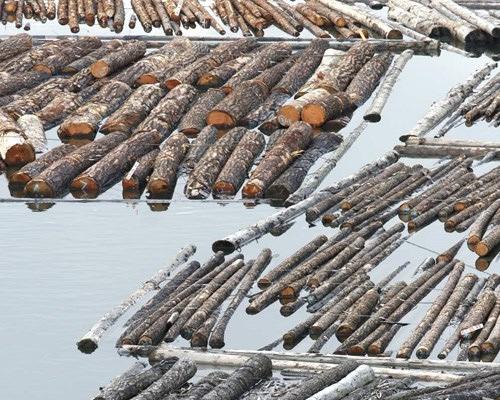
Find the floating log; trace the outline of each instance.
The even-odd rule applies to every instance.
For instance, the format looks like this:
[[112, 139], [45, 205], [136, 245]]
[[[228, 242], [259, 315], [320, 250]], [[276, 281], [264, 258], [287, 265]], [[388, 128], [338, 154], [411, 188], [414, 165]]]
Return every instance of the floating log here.
[[221, 348], [225, 346], [224, 337], [227, 326], [234, 313], [252, 287], [255, 281], [269, 264], [271, 260], [272, 253], [270, 249], [264, 249], [253, 263], [246, 275], [243, 278], [235, 296], [234, 296], [220, 320], [215, 327], [209, 341], [211, 348]]
[[122, 185], [124, 198], [135, 198], [140, 197], [146, 186], [149, 178], [153, 170], [155, 161], [159, 153], [160, 149], [155, 149], [138, 159], [134, 164], [130, 170], [125, 176], [122, 181]]
[[214, 196], [234, 196], [238, 192], [246, 178], [256, 159], [262, 152], [265, 146], [265, 140], [262, 133], [254, 131], [250, 131], [244, 135], [233, 151], [222, 169], [215, 182], [213, 188]]
[[86, 55], [82, 57], [77, 59], [61, 68], [61, 72], [69, 74], [73, 74], [80, 71], [85, 68], [89, 67], [95, 62], [109, 53], [114, 51], [122, 46], [123, 42], [120, 40], [112, 40], [103, 43], [102, 46], [92, 51]]
[[387, 102], [397, 80], [406, 65], [415, 53], [411, 50], [406, 50], [398, 56], [383, 79], [372, 103], [367, 111], [365, 111], [364, 118], [365, 121], [374, 122], [379, 122], [381, 119], [381, 113]]
[[24, 89], [30, 89], [44, 81], [48, 79], [50, 75], [45, 73], [41, 73], [36, 71], [29, 71], [27, 72], [23, 72], [16, 74], [7, 74], [1, 77], [0, 84], [0, 94], [3, 96], [14, 94]]
[[266, 197], [274, 199], [278, 199], [285, 200], [300, 187], [309, 170], [323, 155], [336, 149], [341, 141], [340, 137], [332, 133], [322, 133], [316, 137], [304, 153], [287, 168], [269, 187], [266, 191]]
[[304, 123], [294, 123], [287, 131], [276, 143], [259, 164], [243, 188], [243, 196], [247, 198], [263, 197], [266, 189], [291, 164], [296, 153], [306, 148], [312, 140], [312, 130], [310, 126]]
[[[181, 166], [181, 171], [188, 174], [193, 170], [201, 158], [210, 147], [212, 145], [216, 142], [217, 138], [217, 131], [215, 127], [211, 126], [207, 126], [202, 129], [195, 139], [191, 143], [188, 151]], [[182, 119], [181, 122], [182, 125]]]
[[212, 147], [207, 150], [191, 173], [187, 181], [185, 188], [185, 193], [188, 198], [194, 198], [199, 199], [208, 197], [212, 190], [213, 185], [221, 171], [240, 141], [247, 132], [246, 128], [234, 128], [215, 143]]
[[469, 339], [474, 336], [475, 330], [471, 331], [475, 327], [483, 324], [487, 318], [490, 312], [493, 308], [496, 301], [496, 297], [494, 291], [490, 289], [485, 289], [478, 298], [476, 303], [472, 306], [466, 317], [460, 325], [460, 337], [463, 339]]
[[487, 339], [481, 344], [481, 355], [482, 361], [493, 362], [500, 349], [500, 325], [498, 319], [497, 320]]
[[[195, 400], [200, 399], [206, 394], [213, 390], [213, 388], [220, 384], [229, 377], [229, 374], [222, 371], [215, 371], [210, 373], [206, 376], [200, 379], [197, 383], [193, 385], [185, 392], [183, 394], [185, 400]], [[178, 400], [178, 395], [174, 393], [164, 398], [164, 400]]]
[[242, 55], [219, 66], [201, 76], [198, 80], [196, 86], [203, 88], [215, 88], [222, 87], [226, 82], [251, 61], [253, 57], [258, 56], [259, 50], [258, 51]]
[[153, 172], [149, 180], [147, 187], [148, 192], [151, 198], [170, 198], [173, 194], [177, 180], [177, 173], [179, 166], [188, 150], [189, 141], [185, 135], [179, 132], [172, 135], [166, 140], [159, 154], [156, 159]]
[[117, 50], [104, 56], [90, 66], [90, 73], [96, 78], [102, 78], [108, 76], [114, 72], [119, 70], [124, 67], [143, 57], [146, 52], [146, 44], [141, 41], [130, 41], [127, 42]]
[[192, 335], [190, 341], [191, 347], [208, 348], [208, 341], [213, 329], [217, 322], [219, 318], [221, 308], [220, 306], [214, 310], [210, 315], [202, 324]]
[[187, 135], [196, 135], [201, 132], [206, 125], [207, 116], [211, 109], [217, 105], [226, 95], [224, 91], [220, 89], [212, 88], [205, 93], [201, 95], [188, 112], [184, 115], [179, 124], [179, 131]]
[[150, 131], [148, 132], [142, 132], [126, 140], [108, 153], [94, 164], [72, 180], [70, 187], [71, 193], [77, 198], [95, 198], [101, 193], [105, 191], [119, 181], [132, 166], [136, 160], [160, 145], [163, 138], [161, 134], [156, 131]]
[[[497, 299], [495, 305], [491, 311], [482, 329], [479, 334], [475, 339], [473, 343], [469, 346], [468, 351], [468, 359], [471, 361], [481, 361], [481, 346], [488, 338], [497, 323], [498, 317], [500, 314], [500, 297], [497, 296]], [[485, 359], [482, 360], [485, 361]]]
[[16, 166], [21, 167], [35, 160], [35, 149], [31, 143], [27, 132], [24, 132], [20, 125], [12, 118], [4, 112], [0, 112], [0, 157], [6, 165], [14, 167]]
[[3, 61], [11, 59], [20, 54], [29, 51], [33, 45], [31, 36], [24, 33], [11, 36], [4, 40], [0, 44], [0, 61]]
[[71, 114], [61, 125], [58, 131], [58, 135], [62, 140], [79, 139], [88, 139], [92, 140], [96, 134], [98, 126], [102, 119], [116, 111], [132, 92], [129, 86], [123, 83], [116, 81], [111, 81], [103, 87], [91, 100]]
[[475, 251], [478, 255], [483, 257], [494, 251], [494, 249], [500, 245], [500, 224], [494, 227], [483, 236], [481, 240], [476, 246]]
[[60, 196], [68, 189], [70, 183], [77, 175], [85, 170], [103, 157], [111, 150], [122, 142], [127, 139], [127, 134], [119, 132], [115, 132], [81, 147], [59, 160], [55, 162], [27, 184], [25, 189], [27, 197], [33, 197], [52, 198]]

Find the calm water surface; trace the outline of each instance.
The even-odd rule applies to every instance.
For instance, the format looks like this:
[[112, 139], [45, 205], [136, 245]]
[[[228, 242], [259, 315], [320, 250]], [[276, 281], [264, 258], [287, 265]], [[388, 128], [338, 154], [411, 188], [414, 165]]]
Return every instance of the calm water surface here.
[[[180, 180], [175, 198], [181, 200], [172, 204], [166, 212], [152, 212], [147, 204], [79, 204], [69, 203], [58, 204], [44, 212], [33, 212], [23, 203], [0, 203], [0, 305], [0, 341], [4, 358], [0, 375], [2, 398], [13, 400], [70, 399], [74, 400], [87, 399], [102, 385], [129, 366], [132, 361], [118, 356], [113, 346], [125, 318], [109, 331], [94, 354], [85, 356], [77, 350], [75, 343], [100, 316], [119, 302], [161, 267], [183, 246], [193, 242], [198, 248], [195, 258], [203, 262], [211, 253], [210, 246], [213, 241], [274, 212], [270, 206], [262, 205], [249, 209], [238, 203], [221, 205], [214, 202], [192, 202], [182, 201]], [[443, 54], [440, 58], [414, 57], [403, 73], [387, 106], [381, 123], [370, 126], [323, 184], [328, 185], [353, 172], [392, 148], [401, 134], [412, 127], [433, 101], [442, 97], [452, 85], [463, 81], [488, 59], [466, 59], [454, 54]], [[288, 318], [281, 317], [276, 305], [255, 316], [248, 316], [240, 309], [230, 323], [226, 340], [228, 348], [255, 349], [272, 341], [305, 317], [304, 310]], [[318, 226], [310, 229], [302, 218], [282, 237], [267, 236], [244, 248], [246, 258], [255, 257], [262, 248], [270, 246], [275, 256], [272, 266], [314, 237], [322, 233], [330, 235], [335, 231]], [[396, 279], [409, 279], [420, 262], [432, 253], [409, 244], [405, 244], [374, 271], [371, 276], [377, 280], [405, 261], [411, 261], [411, 266]], [[445, 233], [441, 224], [435, 224], [412, 236], [410, 241], [438, 252], [448, 248], [459, 239], [461, 235]], [[474, 127], [456, 129], [449, 137], [497, 140], [499, 132], [482, 123]], [[427, 305], [421, 305], [403, 319], [414, 324], [426, 310]], [[112, 188], [100, 198], [121, 199], [121, 188]], [[5, 177], [0, 175], [0, 198], [9, 198]], [[389, 350], [413, 329], [411, 325], [401, 330]], [[459, 255], [469, 264], [474, 264], [474, 256], [463, 248]], [[355, 119], [343, 133], [347, 133], [355, 127], [363, 114], [362, 109], [356, 113]], [[48, 28], [34, 26], [33, 33], [58, 33]], [[306, 339], [296, 350], [304, 352], [311, 344]], [[51, 146], [58, 145], [56, 133], [50, 131]], [[323, 350], [332, 351], [337, 344], [333, 339]], [[498, 261], [488, 272], [499, 272]]]

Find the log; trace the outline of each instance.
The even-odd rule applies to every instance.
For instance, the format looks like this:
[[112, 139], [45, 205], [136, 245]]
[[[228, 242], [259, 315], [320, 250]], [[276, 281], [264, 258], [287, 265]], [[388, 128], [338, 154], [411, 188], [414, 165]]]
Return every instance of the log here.
[[[468, 351], [468, 359], [471, 361], [481, 361], [481, 346], [488, 338], [497, 323], [500, 312], [500, 297], [497, 296], [497, 299], [495, 305], [492, 309], [482, 329], [479, 334], [475, 339], [473, 343], [469, 346]], [[485, 361], [485, 359], [482, 360]]]
[[261, 125], [260, 130], [266, 135], [265, 129], [263, 129], [264, 123], [275, 115], [279, 108], [289, 99], [289, 95], [285, 93], [277, 92], [272, 92], [264, 101], [260, 106], [251, 112], [242, 119], [241, 124], [249, 128], [249, 129], [253, 129]]
[[77, 344], [79, 350], [85, 353], [91, 353], [97, 349], [100, 340], [105, 332], [132, 306], [142, 297], [149, 292], [157, 289], [160, 284], [165, 281], [173, 270], [186, 262], [196, 251], [195, 245], [189, 245], [180, 250], [169, 264], [158, 271], [149, 280], [145, 281], [141, 287], [135, 291], [117, 306], [107, 313], [81, 338]]
[[255, 355], [248, 359], [226, 379], [218, 385], [214, 387], [211, 391], [202, 397], [202, 400], [234, 400], [239, 399], [241, 395], [255, 386], [259, 381], [267, 379], [272, 375], [272, 363], [270, 359], [265, 356], [259, 355]]
[[256, 56], [258, 56], [259, 50], [258, 51], [242, 55], [219, 66], [201, 76], [198, 80], [196, 86], [203, 88], [216, 88], [221, 87], [239, 71], [243, 68]]
[[338, 382], [325, 388], [308, 398], [308, 400], [335, 400], [343, 398], [355, 390], [368, 384], [375, 379], [375, 373], [371, 367], [365, 365], [361, 365], [351, 372]]
[[207, 91], [208, 92], [202, 94], [187, 113], [182, 118], [178, 126], [179, 131], [187, 135], [196, 135], [202, 131], [206, 126], [207, 116], [211, 109], [217, 105], [226, 95], [224, 91], [220, 89], [212, 88]]
[[24, 89], [30, 89], [36, 86], [49, 78], [50, 75], [44, 73], [40, 73], [35, 71], [29, 71], [16, 74], [6, 74], [0, 77], [0, 92], [1, 96], [5, 96], [13, 94], [16, 94]]
[[485, 234], [481, 240], [476, 246], [475, 253], [483, 257], [494, 251], [493, 250], [500, 245], [500, 225], [497, 225]]
[[191, 347], [208, 348], [208, 341], [213, 329], [217, 322], [219, 318], [221, 308], [220, 306], [214, 310], [210, 315], [202, 324], [192, 335], [190, 341]]
[[52, 198], [61, 196], [67, 190], [72, 179], [103, 157], [110, 151], [126, 139], [127, 134], [119, 132], [115, 132], [88, 144], [84, 145], [58, 161], [55, 162], [27, 184], [25, 190], [28, 197]]
[[177, 180], [177, 173], [179, 166], [188, 150], [189, 141], [185, 135], [179, 132], [172, 135], [166, 140], [159, 154], [156, 159], [153, 172], [148, 183], [147, 188], [150, 198], [170, 198], [173, 194]]
[[293, 16], [300, 26], [306, 29], [313, 34], [316, 38], [331, 38], [330, 34], [325, 30], [316, 25], [312, 22], [295, 8], [294, 8], [282, 1], [278, 4], [290, 14], [293, 14]]
[[243, 137], [248, 131], [244, 128], [234, 128], [219, 140], [209, 149], [205, 153], [189, 176], [184, 190], [187, 197], [194, 199], [200, 199], [207, 198], [210, 194], [217, 177], [236, 147]]
[[487, 339], [481, 344], [481, 355], [482, 361], [489, 362], [493, 362], [500, 349], [500, 324], [497, 318], [497, 320]]
[[398, 56], [383, 79], [375, 96], [368, 110], [366, 110], [363, 117], [365, 121], [372, 122], [379, 122], [381, 119], [381, 113], [386, 104], [393, 89], [399, 77], [406, 65], [415, 53], [411, 50], [406, 50]]
[[311, 142], [312, 138], [312, 130], [310, 126], [304, 123], [294, 123], [287, 131], [277, 142], [267, 154], [252, 173], [249, 180], [243, 188], [243, 197], [250, 198], [263, 197], [266, 190], [269, 186], [290, 165], [298, 152], [305, 149]]
[[87, 103], [75, 111], [63, 122], [58, 130], [58, 136], [63, 142], [72, 139], [88, 139], [93, 140], [97, 132], [98, 124], [106, 117], [114, 112], [122, 105], [132, 92], [129, 86], [123, 83], [116, 81], [110, 81]]
[[[190, 144], [188, 151], [181, 166], [181, 172], [189, 175], [206, 151], [216, 142], [217, 138], [217, 131], [215, 127], [211, 126], [206, 126], [208, 127], [203, 128], [194, 140]], [[185, 133], [185, 132], [179, 129], [179, 131]], [[181, 121], [180, 126], [182, 125], [182, 120]]]
[[123, 0], [114, 0], [115, 14], [114, 12], [113, 21], [113, 27], [116, 33], [121, 33], [125, 24], [125, 11], [124, 4]]
[[67, 74], [73, 74], [80, 71], [85, 68], [89, 67], [95, 62], [109, 53], [110, 53], [121, 47], [124, 43], [120, 40], [112, 40], [102, 44], [102, 46], [94, 50], [82, 57], [77, 59], [61, 68], [61, 72]]
[[307, 4], [318, 14], [320, 15], [328, 21], [329, 19], [328, 25], [332, 24], [336, 28], [341, 28], [346, 26], [347, 22], [344, 16], [337, 12], [331, 9], [317, 1], [309, 1]]
[[1, 42], [0, 43], [0, 62], [8, 60], [13, 58], [18, 55], [28, 51], [32, 48], [33, 45], [31, 36], [24, 33], [11, 36]]
[[144, 56], [146, 52], [146, 44], [141, 41], [129, 41], [116, 51], [108, 54], [92, 64], [90, 67], [90, 72], [94, 77], [99, 79], [110, 75], [114, 72], [119, 70]]
[[265, 145], [264, 135], [261, 132], [251, 131], [246, 133], [234, 149], [218, 176], [214, 184], [213, 189], [214, 197], [234, 196], [240, 189], [255, 161], [264, 149]]
[[3, 110], [0, 114], [0, 157], [7, 166], [16, 167], [21, 167], [35, 160], [35, 149], [30, 142], [30, 139], [17, 122], [7, 114]]
[[150, 176], [153, 171], [155, 160], [159, 153], [159, 148], [151, 151], [137, 160], [129, 171], [122, 180], [123, 197], [126, 198], [141, 198], [140, 197], [146, 186]]
[[26, 165], [12, 175], [9, 180], [9, 184], [10, 186], [23, 188], [30, 180], [37, 176], [43, 171], [55, 162], [69, 154], [77, 148], [77, 146], [69, 144], [63, 144], [52, 149], [45, 153], [34, 161]]
[[300, 187], [308, 172], [313, 165], [326, 154], [336, 149], [341, 142], [341, 138], [333, 133], [322, 133], [315, 138], [305, 152], [288, 167], [269, 187], [264, 195], [268, 198], [285, 200]]
[[460, 335], [461, 339], [469, 339], [473, 337], [475, 330], [471, 332], [471, 328], [473, 328], [483, 323], [487, 318], [490, 312], [493, 308], [496, 301], [496, 297], [494, 291], [485, 287], [485, 290], [481, 293], [476, 302], [471, 308], [467, 315], [464, 319], [460, 325]]
[[[210, 373], [206, 376], [202, 378], [195, 384], [190, 387], [183, 395], [183, 400], [197, 400], [201, 398], [206, 394], [210, 392], [215, 387], [220, 384], [229, 377], [229, 374], [222, 371], [215, 371]], [[178, 394], [171, 394], [163, 399], [167, 400], [178, 400]]]
[[108, 117], [99, 130], [105, 134], [116, 131], [119, 131], [131, 134], [134, 129], [144, 120], [164, 96], [166, 92], [160, 85], [142, 85], [127, 98], [121, 107]]
[[196, 374], [197, 368], [194, 362], [188, 359], [180, 359], [160, 378], [136, 396], [136, 400], [160, 400], [166, 395], [175, 391], [182, 387], [187, 382]]
[[137, 134], [121, 143], [107, 154], [83, 172], [73, 179], [70, 185], [70, 189], [73, 196], [77, 198], [95, 198], [118, 182], [132, 166], [136, 160], [159, 146], [163, 137], [158, 131], [149, 131]]
[[137, 18], [135, 14], [133, 14], [130, 16], [129, 23], [129, 25], [128, 23], [130, 29], [135, 29]]
[[229, 322], [236, 310], [248, 293], [256, 280], [270, 263], [272, 255], [271, 249], [264, 249], [253, 263], [246, 275], [244, 276], [238, 289], [235, 295], [232, 299], [223, 315], [216, 325], [210, 338], [210, 346], [213, 348], [221, 348], [225, 346], [224, 338], [226, 329]]
[[[145, 7], [142, 0], [132, 0], [131, 2], [132, 8], [143, 28], [146, 33], [147, 33], [151, 32], [152, 28], [152, 22], [149, 16]], [[135, 20], [133, 24], [135, 28]]]
[[[132, 378], [143, 371], [146, 365], [141, 362], [136, 362], [123, 373], [116, 377], [111, 380], [109, 384], [104, 387], [99, 387], [99, 395], [95, 396], [92, 400], [104, 400], [108, 396], [114, 392], [121, 385], [129, 379]], [[168, 364], [171, 362], [169, 361], [164, 364]]]

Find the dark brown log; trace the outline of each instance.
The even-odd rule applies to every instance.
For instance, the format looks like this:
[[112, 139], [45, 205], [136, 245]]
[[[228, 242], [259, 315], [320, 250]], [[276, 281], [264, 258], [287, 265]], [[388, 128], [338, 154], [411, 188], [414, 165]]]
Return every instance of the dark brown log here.
[[147, 189], [151, 198], [170, 198], [173, 194], [177, 180], [177, 171], [188, 149], [189, 141], [185, 135], [181, 133], [177, 133], [170, 136], [165, 143], [160, 153], [156, 159], [154, 170], [148, 183]]
[[269, 14], [275, 25], [285, 32], [293, 36], [299, 36], [300, 32], [292, 25], [291, 20], [281, 9], [265, 0], [253, 0], [253, 4], [254, 3], [264, 10]]
[[210, 346], [213, 348], [222, 348], [225, 344], [224, 337], [227, 326], [230, 320], [245, 297], [252, 287], [256, 280], [270, 263], [272, 255], [271, 249], [264, 249], [259, 255], [255, 261], [250, 261], [252, 264], [249, 270], [242, 280], [240, 285], [237, 291], [220, 320], [217, 324], [210, 338]]
[[279, 176], [266, 191], [266, 197], [268, 198], [285, 200], [300, 187], [307, 174], [310, 169], [323, 155], [336, 149], [340, 143], [342, 139], [338, 136], [332, 133], [322, 133], [315, 138], [311, 144], [299, 158], [294, 161], [286, 171]]
[[105, 156], [82, 173], [71, 182], [70, 188], [73, 195], [78, 198], [95, 198], [100, 194], [118, 182], [131, 167], [137, 159], [159, 146], [163, 138], [161, 134], [155, 131], [142, 132], [123, 142]]
[[110, 53], [121, 47], [124, 43], [120, 40], [113, 40], [103, 43], [102, 46], [92, 51], [86, 55], [66, 65], [61, 68], [61, 72], [69, 74], [77, 73], [83, 69], [88, 67], [101, 58]]
[[96, 11], [96, 5], [94, 1], [95, 0], [84, 0], [85, 21], [88, 26], [93, 26], [95, 23]]
[[[183, 393], [183, 400], [197, 400], [201, 399], [204, 395], [210, 392], [215, 387], [222, 383], [226, 379], [230, 376], [226, 373], [221, 371], [216, 371], [210, 373], [206, 376], [202, 378], [195, 384], [190, 387], [187, 391]], [[178, 394], [172, 394], [164, 398], [164, 400], [178, 400]]]
[[230, 60], [237, 58], [242, 54], [250, 51], [257, 47], [257, 42], [252, 38], [246, 38], [221, 44], [214, 49], [207, 55], [194, 62], [189, 68], [186, 68], [170, 77], [169, 76], [165, 83], [168, 89], [172, 89], [179, 84], [184, 83], [195, 84], [203, 74], [217, 67]]
[[98, 124], [106, 117], [118, 109], [125, 101], [132, 92], [129, 86], [121, 82], [114, 81], [110, 81], [88, 102], [70, 115], [61, 125], [58, 131], [59, 138], [63, 141], [74, 139], [88, 139], [93, 140], [96, 134], [98, 128]]
[[81, 147], [59, 160], [55, 162], [27, 184], [25, 190], [28, 197], [52, 198], [61, 196], [67, 190], [72, 179], [106, 155], [111, 150], [122, 142], [127, 139], [126, 133], [116, 132]]
[[313, 8], [307, 4], [302, 3], [295, 6], [295, 10], [296, 10], [309, 20], [310, 22], [319, 27], [325, 27], [331, 25], [330, 20], [317, 12]]
[[185, 189], [185, 193], [188, 198], [200, 199], [207, 198], [211, 192], [214, 184], [219, 174], [242, 138], [248, 131], [244, 128], [234, 128], [226, 134], [207, 150], [191, 173], [187, 181]]
[[14, 167], [21, 167], [35, 160], [35, 149], [33, 145], [29, 140], [29, 136], [25, 133], [21, 127], [11, 116], [0, 110], [0, 158], [7, 166]]
[[211, 336], [213, 329], [217, 322], [219, 318], [221, 307], [219, 307], [214, 311], [212, 312], [208, 319], [206, 319], [200, 327], [193, 334], [190, 341], [191, 347], [207, 348], [209, 339]]
[[147, 33], [151, 32], [152, 28], [152, 22], [145, 8], [142, 0], [132, 0], [131, 3], [133, 11], [134, 11], [138, 18], [145, 32]]
[[214, 389], [203, 397], [204, 400], [234, 400], [238, 399], [246, 392], [255, 386], [260, 381], [268, 379], [272, 374], [272, 362], [268, 357], [261, 355], [255, 355], [247, 360], [242, 366], [238, 368], [226, 379], [221, 383], [213, 388]]
[[223, 86], [227, 81], [253, 59], [255, 52], [245, 54], [235, 59], [231, 60], [212, 70], [208, 72], [203, 75], [198, 79], [197, 86], [203, 88], [214, 88]]
[[29, 22], [26, 22], [23, 29], [26, 31], [29, 31], [31, 28], [31, 26]]
[[497, 320], [491, 332], [488, 337], [481, 345], [481, 355], [482, 361], [486, 362], [490, 362], [494, 361], [500, 349], [500, 322], [497, 317]]
[[500, 207], [500, 200], [498, 200], [493, 203], [479, 216], [471, 227], [467, 240], [467, 244], [470, 250], [475, 251], [476, 246], [480, 241], [487, 229], [489, 223]]
[[258, 287], [262, 290], [267, 288], [278, 279], [296, 267], [319, 249], [327, 241], [327, 237], [323, 235], [317, 237], [290, 256], [284, 260], [258, 281]]
[[90, 70], [92, 75], [96, 78], [103, 78], [143, 57], [146, 52], [146, 44], [141, 41], [129, 41], [116, 51], [108, 54], [91, 65]]
[[215, 181], [213, 189], [214, 197], [233, 196], [239, 191], [245, 180], [256, 159], [262, 152], [265, 146], [265, 139], [261, 132], [251, 131], [245, 134], [232, 153]]
[[193, 170], [206, 151], [216, 142], [217, 138], [217, 131], [215, 127], [211, 126], [206, 126], [208, 127], [203, 128], [197, 136], [196, 139], [191, 142], [188, 152], [181, 166], [181, 172], [189, 174]]
[[243, 188], [243, 196], [249, 198], [263, 197], [265, 191], [274, 180], [279, 177], [293, 161], [299, 151], [304, 150], [311, 143], [312, 137], [312, 130], [309, 125], [302, 123], [294, 123], [287, 131], [277, 142], [266, 155], [253, 172], [249, 180]]
[[206, 93], [202, 94], [187, 113], [183, 117], [178, 128], [181, 132], [187, 135], [196, 135], [207, 125], [206, 121], [209, 111], [221, 101], [226, 96], [223, 90], [213, 88], [215, 89], [209, 89]]
[[497, 225], [490, 230], [486, 232], [486, 233], [481, 240], [476, 246], [475, 253], [483, 257], [494, 251], [493, 250], [500, 245], [500, 225]]
[[167, 91], [158, 84], [156, 85], [144, 85], [135, 90], [119, 109], [109, 116], [100, 128], [100, 132], [107, 134], [111, 132], [118, 131], [130, 133], [136, 128], [157, 105]]
[[29, 51], [32, 47], [32, 37], [27, 34], [24, 33], [11, 36], [1, 42], [0, 43], [0, 61], [3, 61], [11, 59], [17, 55]]
[[9, 185], [20, 187], [24, 187], [30, 180], [37, 176], [55, 162], [69, 154], [77, 148], [75, 145], [67, 144], [63, 144], [50, 150], [34, 161], [26, 165], [10, 177], [9, 181]]
[[139, 198], [146, 186], [149, 178], [153, 170], [155, 161], [160, 149], [156, 149], [151, 151], [138, 159], [127, 174], [126, 174], [122, 180], [122, 185], [124, 198]]
[[500, 252], [500, 245], [499, 245], [490, 252], [485, 256], [477, 258], [475, 264], [477, 270], [482, 271], [486, 271], [498, 255]]

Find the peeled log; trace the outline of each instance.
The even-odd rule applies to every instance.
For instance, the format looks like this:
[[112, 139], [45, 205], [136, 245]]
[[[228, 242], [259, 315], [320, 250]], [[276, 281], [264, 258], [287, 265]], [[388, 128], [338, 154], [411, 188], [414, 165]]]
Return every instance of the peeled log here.
[[151, 151], [137, 160], [129, 171], [124, 177], [122, 181], [122, 185], [124, 196], [124, 198], [135, 197], [140, 197], [147, 184], [147, 182], [153, 170], [156, 158], [159, 153], [159, 148]]
[[201, 199], [207, 198], [211, 192], [217, 177], [238, 144], [243, 137], [248, 131], [244, 128], [233, 128], [207, 150], [189, 176], [185, 188], [185, 193], [188, 198]]
[[207, 124], [207, 116], [211, 109], [217, 105], [226, 95], [224, 91], [220, 89], [212, 88], [200, 96], [191, 108], [182, 118], [178, 126], [179, 131], [187, 135], [197, 135]]
[[291, 164], [286, 171], [279, 176], [266, 191], [266, 197], [268, 198], [285, 200], [299, 188], [311, 167], [325, 154], [335, 150], [341, 142], [341, 138], [333, 133], [322, 133], [314, 139], [311, 144], [300, 157]]
[[146, 52], [146, 43], [142, 41], [129, 41], [116, 51], [108, 54], [91, 65], [90, 70], [91, 74], [96, 78], [103, 78], [143, 57]]
[[151, 198], [170, 198], [173, 194], [177, 180], [177, 173], [179, 166], [183, 159], [188, 149], [189, 141], [185, 135], [181, 133], [177, 133], [170, 136], [165, 142], [159, 154], [156, 159], [153, 172], [149, 180], [147, 188]]
[[28, 197], [52, 198], [61, 196], [69, 187], [70, 182], [80, 173], [88, 168], [107, 154], [111, 150], [122, 142], [127, 139], [127, 134], [119, 132], [115, 132], [81, 147], [54, 163], [27, 184], [25, 190]]
[[140, 133], [123, 142], [82, 173], [71, 182], [70, 188], [73, 195], [78, 198], [95, 198], [100, 194], [112, 186], [122, 178], [125, 173], [129, 170], [136, 160], [160, 145], [163, 138], [162, 135], [155, 131], [151, 131]]
[[100, 132], [105, 134], [116, 131], [131, 133], [135, 127], [146, 118], [154, 107], [157, 105], [166, 92], [160, 85], [143, 85], [132, 93], [119, 109], [109, 116], [100, 128]]
[[262, 133], [254, 131], [250, 131], [244, 135], [230, 156], [216, 180], [213, 188], [214, 196], [233, 196], [238, 192], [252, 167], [256, 158], [263, 152], [265, 145], [265, 140]]

